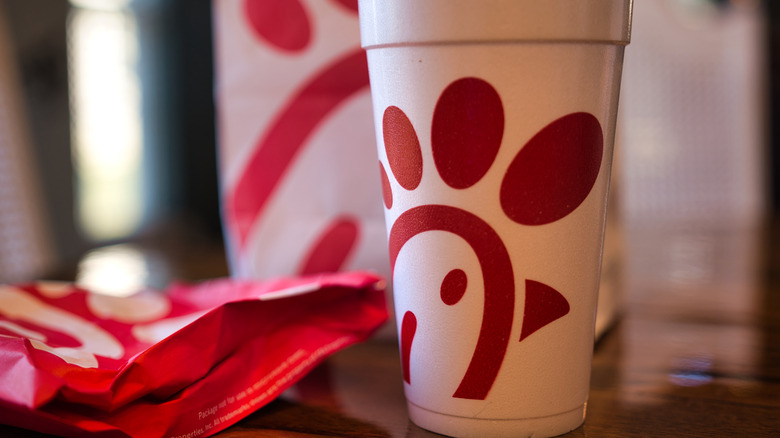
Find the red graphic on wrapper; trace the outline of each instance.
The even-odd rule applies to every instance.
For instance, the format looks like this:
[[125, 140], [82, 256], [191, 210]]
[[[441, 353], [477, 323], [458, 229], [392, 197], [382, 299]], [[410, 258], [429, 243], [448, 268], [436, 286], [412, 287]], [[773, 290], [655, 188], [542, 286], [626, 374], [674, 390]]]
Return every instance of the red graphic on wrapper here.
[[335, 219], [326, 230], [322, 233], [305, 258], [302, 267], [298, 270], [303, 275], [309, 275], [326, 272], [337, 272], [343, 266], [350, 255], [355, 244], [359, 237], [359, 224], [356, 219], [349, 217]]
[[358, 0], [333, 0], [334, 2], [343, 6], [352, 12], [356, 14], [358, 13]]
[[311, 38], [311, 29], [310, 22], [305, 9], [299, 0], [245, 0], [243, 4], [244, 8], [244, 14], [251, 28], [259, 37], [268, 42], [271, 46], [284, 51], [296, 52], [305, 49]]
[[[246, 249], [251, 231], [312, 135], [345, 102], [356, 94], [365, 90], [369, 82], [365, 52], [357, 46], [320, 70], [313, 72], [311, 76], [285, 104], [257, 142], [236, 185], [225, 197], [225, 215], [234, 231], [239, 250]], [[244, 18], [256, 37], [267, 45], [288, 55], [303, 55], [310, 46], [315, 31], [310, 14], [301, 0], [243, 0]], [[313, 243], [297, 274], [310, 274], [321, 268], [326, 272], [340, 269], [348, 254], [358, 243], [359, 223], [354, 221], [349, 224], [355, 228], [346, 233], [341, 218], [335, 218], [327, 228], [341, 230], [330, 234], [327, 230]], [[332, 0], [338, 7], [351, 14], [357, 14], [357, 0]], [[328, 260], [328, 252], [336, 255]]]
[[[544, 225], [561, 219], [575, 210], [589, 194], [599, 173], [603, 151], [603, 137], [599, 121], [589, 113], [572, 113], [555, 120], [541, 130], [521, 148], [507, 169], [500, 188], [500, 204], [508, 218], [521, 225]], [[509, 344], [514, 315], [515, 297], [515, 277], [510, 257], [501, 236], [484, 220], [473, 213], [451, 205], [418, 205], [400, 214], [391, 227], [389, 245], [392, 270], [403, 246], [413, 237], [429, 231], [441, 231], [451, 233], [465, 241], [477, 257], [483, 278], [484, 302], [483, 317], [475, 349], [464, 376], [452, 397], [470, 399], [485, 399], [497, 376]], [[502, 142], [505, 118], [500, 95], [487, 81], [470, 77], [454, 81], [441, 94], [432, 116], [431, 145], [435, 167], [442, 181], [454, 189], [465, 190], [479, 182], [491, 168]], [[391, 173], [403, 190], [413, 190], [419, 185], [423, 172], [420, 143], [413, 125], [401, 108], [389, 105], [383, 115], [384, 141]], [[540, 281], [527, 279], [520, 341], [570, 312], [569, 303], [561, 293]], [[411, 310], [403, 316], [400, 338], [405, 381], [412, 384], [409, 366], [415, 332], [424, 325]], [[443, 304], [455, 306], [466, 293], [468, 278], [462, 269], [453, 269], [442, 279], [440, 295]], [[392, 208], [392, 187], [384, 167], [380, 162], [386, 208]], [[410, 154], [413, 160], [400, 162], [399, 156]]]
[[69, 283], [0, 285], [0, 423], [60, 436], [97, 437], [143, 437], [206, 436], [223, 430], [273, 400], [334, 352], [367, 338], [388, 318], [379, 277], [368, 273], [351, 272], [255, 282], [214, 279], [198, 284], [174, 284], [164, 292], [148, 291], [127, 297], [114, 297], [91, 293]]
[[[304, 146], [306, 141], [320, 123], [345, 100], [368, 86], [368, 77], [366, 56], [363, 51], [356, 51], [333, 63], [307, 84], [294, 96], [280, 113], [265, 135], [261, 138], [238, 183], [227, 199], [228, 212], [235, 221], [240, 244], [245, 245], [253, 223], [260, 214], [296, 157]], [[317, 99], [310, 98], [318, 95]], [[274, 167], [267, 164], [274, 163]]]

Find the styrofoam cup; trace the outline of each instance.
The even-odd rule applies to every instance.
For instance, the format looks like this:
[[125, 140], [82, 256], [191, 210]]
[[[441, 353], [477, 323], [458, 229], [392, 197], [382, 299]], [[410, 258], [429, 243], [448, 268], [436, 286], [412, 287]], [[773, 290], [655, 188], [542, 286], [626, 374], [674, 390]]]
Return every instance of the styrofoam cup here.
[[574, 429], [583, 423], [588, 392], [606, 208], [623, 53], [630, 36], [631, 0], [360, 0], [361, 39], [367, 52], [383, 190], [405, 390], [411, 420], [425, 429], [453, 436], [554, 436]]

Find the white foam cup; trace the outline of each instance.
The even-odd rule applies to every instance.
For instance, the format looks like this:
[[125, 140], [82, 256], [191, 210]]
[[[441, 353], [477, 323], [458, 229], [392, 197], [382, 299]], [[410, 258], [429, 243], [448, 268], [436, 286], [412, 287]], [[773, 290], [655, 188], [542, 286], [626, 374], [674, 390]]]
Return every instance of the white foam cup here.
[[624, 47], [630, 40], [631, 0], [359, 0], [362, 45], [367, 51], [391, 262], [394, 296], [405, 389], [411, 421], [424, 428], [450, 436], [477, 437], [556, 436], [583, 424], [588, 395], [605, 218]]

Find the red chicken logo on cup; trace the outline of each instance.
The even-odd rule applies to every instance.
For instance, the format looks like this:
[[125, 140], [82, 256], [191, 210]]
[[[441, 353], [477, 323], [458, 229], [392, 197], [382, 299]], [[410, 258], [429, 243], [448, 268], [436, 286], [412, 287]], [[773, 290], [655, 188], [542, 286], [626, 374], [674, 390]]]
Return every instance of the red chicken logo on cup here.
[[[543, 226], [568, 216], [584, 201], [593, 187], [600, 170], [603, 152], [603, 135], [600, 122], [590, 113], [578, 112], [565, 115], [545, 126], [520, 149], [505, 171], [499, 192], [502, 212], [515, 223], [527, 226]], [[482, 273], [484, 296], [483, 316], [479, 334], [471, 361], [453, 397], [468, 399], [485, 399], [497, 375], [509, 344], [515, 306], [515, 273], [503, 238], [488, 223], [473, 212], [451, 205], [423, 204], [401, 212], [391, 227], [389, 242], [391, 262], [394, 271], [400, 250], [414, 237], [432, 230], [451, 233], [466, 242], [476, 256]], [[453, 189], [466, 190], [478, 183], [493, 165], [502, 143], [505, 119], [501, 98], [491, 84], [479, 78], [465, 77], [450, 83], [441, 94], [433, 111], [431, 129], [431, 148], [436, 171], [443, 182]], [[402, 190], [413, 191], [420, 185], [424, 171], [420, 142], [413, 124], [401, 108], [388, 105], [382, 116], [382, 132], [390, 173]], [[520, 341], [570, 312], [569, 302], [561, 293], [538, 279], [525, 279], [525, 299]], [[441, 281], [440, 298], [446, 306], [459, 304], [467, 289], [468, 277], [462, 269], [454, 268]], [[405, 311], [401, 323], [401, 349], [404, 378], [411, 385], [410, 366], [411, 347], [420, 321], [413, 311]], [[386, 209], [392, 208], [394, 201], [392, 184], [384, 165], [379, 162]]]

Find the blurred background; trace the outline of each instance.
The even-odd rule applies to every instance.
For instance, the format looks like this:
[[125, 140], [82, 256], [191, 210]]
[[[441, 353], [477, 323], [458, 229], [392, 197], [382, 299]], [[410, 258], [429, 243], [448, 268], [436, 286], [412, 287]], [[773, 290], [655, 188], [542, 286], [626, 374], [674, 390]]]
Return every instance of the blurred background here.
[[[218, 201], [210, 0], [0, 0], [0, 282], [19, 281], [43, 275], [72, 275], [58, 270], [65, 266], [86, 266], [120, 260], [112, 278], [137, 272], [126, 284], [162, 282], [169, 274], [163, 260], [133, 252], [135, 241], [156, 244], [183, 240], [207, 251], [219, 250], [222, 240]], [[755, 228], [780, 209], [780, 98], [780, 5], [775, 1], [745, 0], [635, 0], [633, 39], [626, 53], [617, 144], [615, 181], [617, 214], [624, 230], [652, 228], [658, 224], [676, 223], [687, 237], [703, 223]], [[227, 273], [224, 262], [216, 258], [201, 264], [191, 276], [200, 278]], [[672, 257], [693, 257], [689, 240]], [[187, 247], [179, 255], [195, 257]]]
[[[106, 251], [141, 273], [151, 263], [120, 243], [141, 239], [171, 241], [186, 235], [216, 246], [222, 241], [218, 208], [212, 79], [211, 8], [209, 0], [1, 0], [0, 5], [0, 75], [0, 113], [0, 194], [0, 281], [17, 281], [43, 274], [70, 276], [56, 271], [63, 266], [72, 266], [95, 248], [111, 248]], [[28, 218], [44, 218], [33, 224]]]

